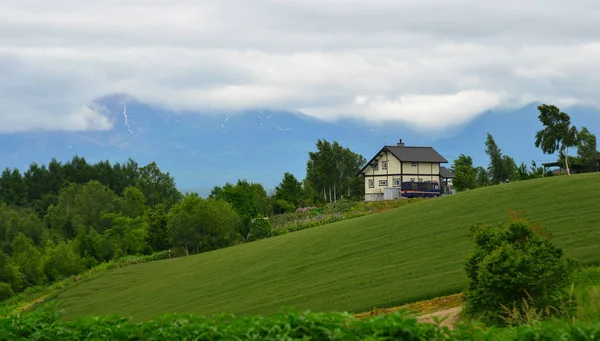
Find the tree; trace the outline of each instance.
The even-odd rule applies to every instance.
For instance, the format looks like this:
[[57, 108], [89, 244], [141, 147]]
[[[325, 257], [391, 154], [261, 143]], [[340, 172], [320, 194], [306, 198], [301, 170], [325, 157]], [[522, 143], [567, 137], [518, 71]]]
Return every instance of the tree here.
[[133, 218], [119, 214], [108, 214], [103, 217], [111, 220], [110, 228], [106, 230], [104, 234], [107, 236], [116, 249], [116, 257], [122, 257], [129, 254], [146, 253], [147, 249], [145, 241], [147, 238], [146, 231], [143, 227], [143, 219], [140, 217]]
[[23, 277], [23, 283], [25, 287], [40, 285], [45, 281], [45, 276], [43, 270], [43, 261], [42, 254], [39, 249], [36, 248], [32, 240], [27, 237], [23, 234], [19, 233], [12, 243], [12, 261], [18, 268]]
[[185, 196], [181, 202], [173, 206], [167, 216], [167, 224], [171, 243], [173, 247], [180, 248], [188, 255], [195, 252], [207, 251], [231, 245], [235, 242], [238, 228], [241, 222], [238, 215], [229, 203], [221, 200], [209, 199], [203, 199], [194, 194], [190, 194]]
[[137, 188], [132, 186], [128, 186], [124, 191], [124, 197], [122, 203], [122, 212], [125, 216], [129, 217], [134, 218], [141, 216], [145, 212], [146, 208], [145, 203], [146, 203], [146, 199], [143, 193]]
[[259, 215], [265, 216], [270, 213], [271, 205], [266, 191], [261, 184], [255, 183], [251, 183], [245, 180], [238, 180], [236, 184], [227, 183], [222, 187], [215, 186], [211, 192], [208, 198], [224, 201], [230, 204], [240, 217], [242, 222], [239, 226], [239, 233], [246, 241], [250, 230], [250, 224], [252, 219]]
[[552, 307], [558, 307], [560, 300], [565, 298], [574, 263], [565, 258], [562, 250], [551, 243], [549, 235], [539, 225], [530, 223], [517, 214], [511, 214], [510, 222], [497, 225], [475, 225], [470, 229], [474, 243], [474, 250], [464, 266], [469, 280], [469, 286], [465, 293], [465, 313], [480, 317], [487, 322], [502, 323], [502, 318], [508, 318], [502, 306], [524, 313], [522, 304], [525, 299], [531, 307], [543, 312]]
[[143, 216], [144, 221], [146, 225], [148, 238], [147, 241], [150, 246], [156, 251], [168, 250], [170, 244], [169, 240], [169, 236], [167, 228], [167, 209], [165, 204], [162, 203], [146, 210]]
[[139, 169], [139, 176], [136, 180], [135, 184], [143, 193], [147, 200], [147, 205], [151, 207], [161, 203], [165, 203], [169, 207], [180, 201], [182, 197], [182, 195], [175, 185], [175, 182], [168, 172], [166, 173], [161, 172], [158, 166], [155, 162], [153, 162]]
[[476, 174], [476, 178], [475, 182], [477, 187], [484, 187], [489, 185], [489, 175], [486, 169], [480, 166], [479, 166], [475, 168]]
[[[536, 133], [535, 140], [535, 144], [536, 148], [541, 148], [544, 154], [554, 154], [557, 150], [560, 155], [568, 156], [568, 149], [569, 148], [577, 145], [578, 132], [576, 127], [571, 125], [570, 116], [553, 105], [544, 104], [537, 107], [540, 113], [538, 117], [544, 127]], [[568, 175], [570, 173], [568, 157], [565, 157], [565, 167]]]
[[293, 211], [299, 206], [304, 194], [303, 193], [302, 183], [298, 181], [294, 175], [286, 171], [282, 180], [275, 190], [275, 194], [274, 196], [277, 203], [281, 200], [289, 204], [287, 209], [286, 207], [282, 212], [283, 207], [280, 205], [278, 206], [279, 210], [275, 213], [282, 213], [289, 209], [289, 207], [293, 207]]
[[598, 170], [598, 166], [595, 159], [598, 154], [596, 137], [586, 127], [582, 127], [578, 135], [577, 153], [578, 157], [581, 161], [583, 168], [583, 172], [592, 172]]
[[458, 158], [454, 160], [451, 170], [455, 177], [452, 181], [453, 187], [458, 191], [463, 191], [468, 189], [472, 189], [476, 187], [476, 178], [477, 174], [475, 169], [473, 166], [473, 161], [471, 157], [463, 154], [460, 154]]
[[76, 251], [73, 242], [65, 243], [67, 242], [61, 242], [57, 245], [47, 247], [45, 251], [44, 264], [44, 272], [48, 279], [53, 281], [68, 277], [79, 273], [84, 270], [84, 265], [83, 261]]
[[309, 152], [309, 159], [307, 163], [306, 184], [315, 201], [323, 202], [332, 201], [344, 196], [358, 198], [364, 196], [364, 182], [357, 174], [361, 167], [366, 163], [366, 159], [361, 155], [351, 151], [349, 148], [344, 148], [336, 141], [332, 143], [319, 139], [316, 144], [317, 151], [313, 152]]
[[490, 158], [490, 163], [488, 168], [491, 181], [494, 185], [511, 180], [513, 176], [516, 166], [513, 159], [507, 156], [504, 156], [494, 140], [493, 136], [487, 132], [487, 138], [485, 143], [486, 147], [486, 153]]

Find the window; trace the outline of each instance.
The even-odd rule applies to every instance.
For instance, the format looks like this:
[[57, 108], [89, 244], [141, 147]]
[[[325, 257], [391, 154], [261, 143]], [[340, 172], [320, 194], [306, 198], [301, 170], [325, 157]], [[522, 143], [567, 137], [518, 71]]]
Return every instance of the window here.
[[401, 179], [397, 178], [399, 179], [393, 179], [393, 186], [396, 187], [400, 187], [401, 185]]
[[379, 185], [380, 187], [384, 187], [387, 186], [387, 180], [379, 180]]
[[372, 166], [374, 171], [377, 171], [379, 167], [377, 166], [379, 165], [377, 160]]
[[369, 188], [374, 188], [374, 179], [369, 179]]
[[382, 170], [387, 170], [388, 166], [388, 161], [382, 161]]
[[417, 166], [417, 162], [413, 162], [412, 161], [411, 166], [416, 167]]

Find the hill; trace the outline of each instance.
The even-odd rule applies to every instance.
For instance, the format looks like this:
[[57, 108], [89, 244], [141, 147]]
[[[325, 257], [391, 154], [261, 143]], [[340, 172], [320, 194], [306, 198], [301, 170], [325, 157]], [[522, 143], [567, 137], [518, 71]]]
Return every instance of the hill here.
[[95, 278], [59, 292], [49, 301], [58, 303], [68, 319], [88, 315], [118, 314], [132, 316], [136, 321], [167, 312], [208, 314], [225, 312], [238, 314], [279, 312], [283, 306], [318, 311], [340, 311], [361, 312], [377, 307], [388, 307], [461, 291], [466, 284], [463, 264], [470, 251], [469, 228], [474, 222], [494, 222], [507, 221], [509, 210], [522, 210], [526, 218], [539, 222], [553, 234], [555, 243], [564, 248], [568, 256], [588, 264], [600, 262], [597, 246], [600, 235], [597, 225], [600, 218], [600, 211], [591, 208], [600, 206], [600, 197], [597, 191], [600, 173], [532, 180], [489, 187], [409, 205], [387, 212], [341, 222], [199, 255], [153, 262], [125, 268], [110, 270]]

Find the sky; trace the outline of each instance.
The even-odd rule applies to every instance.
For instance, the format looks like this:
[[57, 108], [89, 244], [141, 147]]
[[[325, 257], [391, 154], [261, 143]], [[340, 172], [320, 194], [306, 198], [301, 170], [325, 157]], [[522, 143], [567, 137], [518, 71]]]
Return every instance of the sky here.
[[1, 0], [0, 12], [0, 133], [35, 131], [99, 131], [111, 129], [116, 122], [97, 99], [112, 94], [122, 94], [143, 103], [177, 113], [220, 114], [259, 108], [296, 111], [329, 121], [350, 118], [368, 122], [401, 122], [415, 129], [444, 130], [469, 122], [486, 110], [517, 108], [533, 101], [549, 102], [566, 109], [574, 105], [597, 107], [600, 93], [600, 2], [593, 0], [472, 1], [468, 0], [285, 0], [205, 0], [201, 1], [141, 0]]

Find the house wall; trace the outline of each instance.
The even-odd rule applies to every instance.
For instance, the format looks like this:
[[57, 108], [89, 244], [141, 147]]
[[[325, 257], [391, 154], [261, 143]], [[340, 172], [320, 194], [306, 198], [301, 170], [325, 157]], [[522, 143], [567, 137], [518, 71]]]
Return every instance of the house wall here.
[[[374, 171], [370, 164], [365, 170], [364, 182], [365, 190], [365, 201], [370, 201], [383, 200], [384, 188], [400, 188], [401, 182], [414, 180], [415, 181], [436, 181], [442, 183], [439, 175], [440, 169], [440, 163], [435, 163], [423, 162], [414, 164], [411, 162], [401, 162], [389, 152], [383, 152], [378, 158], [378, 169]], [[387, 170], [382, 168], [382, 161], [387, 161], [388, 165]], [[394, 179], [399, 179], [400, 181], [394, 187]], [[380, 180], [386, 180], [385, 184], [380, 184]], [[373, 187], [370, 187], [370, 180], [373, 180]]]

